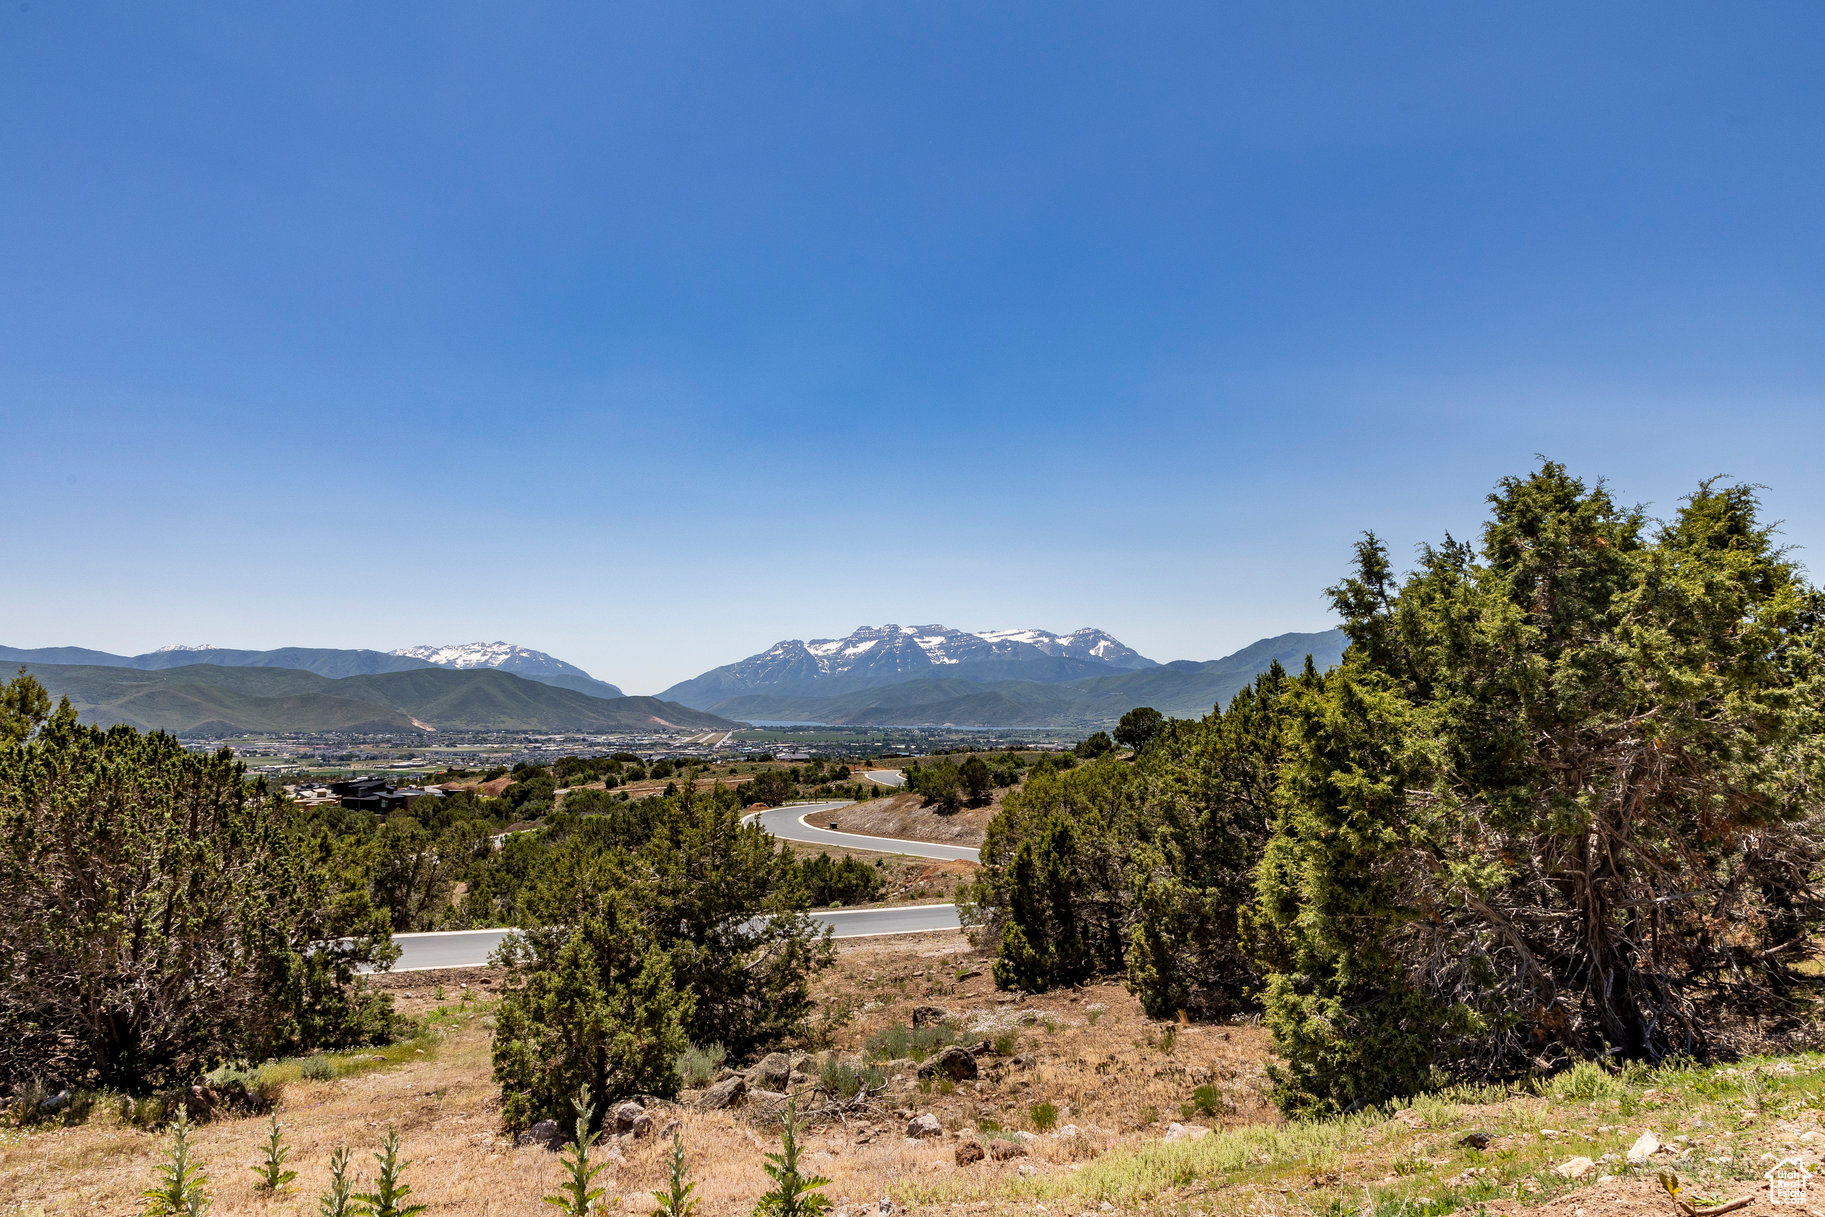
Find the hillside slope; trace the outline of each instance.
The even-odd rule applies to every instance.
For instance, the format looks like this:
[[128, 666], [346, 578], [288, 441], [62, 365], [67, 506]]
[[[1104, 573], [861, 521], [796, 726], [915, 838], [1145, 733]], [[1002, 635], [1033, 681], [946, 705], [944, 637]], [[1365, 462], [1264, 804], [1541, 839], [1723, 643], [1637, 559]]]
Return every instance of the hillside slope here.
[[29, 664], [28, 668], [54, 696], [68, 696], [85, 721], [208, 735], [242, 732], [390, 732], [418, 730], [597, 731], [727, 728], [736, 725], [719, 716], [646, 697], [604, 698], [552, 686], [492, 669], [458, 670], [426, 666], [403, 671], [332, 679], [296, 669], [224, 667], [210, 663], [151, 670], [85, 665]]
[[267, 668], [300, 670], [333, 679], [434, 668], [497, 669], [545, 684], [611, 700], [624, 696], [618, 686], [595, 679], [579, 668], [544, 653], [502, 643], [448, 647], [422, 647], [390, 652], [362, 649], [288, 647], [262, 651], [209, 647], [174, 646], [129, 657], [78, 647], [24, 649], [0, 646], [0, 664], [49, 664], [98, 666], [141, 670], [161, 670], [205, 664], [228, 668]]

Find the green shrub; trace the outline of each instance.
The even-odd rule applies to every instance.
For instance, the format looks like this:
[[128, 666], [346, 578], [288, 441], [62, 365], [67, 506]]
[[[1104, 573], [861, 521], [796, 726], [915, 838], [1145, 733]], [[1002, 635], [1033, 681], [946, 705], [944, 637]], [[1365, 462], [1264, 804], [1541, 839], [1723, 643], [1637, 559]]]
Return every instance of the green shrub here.
[[282, 1143], [282, 1127], [274, 1110], [270, 1119], [268, 1140], [263, 1148], [263, 1156], [261, 1162], [249, 1168], [257, 1177], [255, 1191], [275, 1194], [296, 1178], [296, 1172], [285, 1169], [284, 1164], [290, 1150]]
[[599, 1202], [607, 1190], [594, 1184], [595, 1177], [611, 1165], [607, 1159], [592, 1165], [588, 1157], [598, 1135], [592, 1131], [593, 1104], [589, 1103], [587, 1089], [582, 1089], [572, 1101], [575, 1119], [573, 1140], [563, 1156], [566, 1178], [559, 1193], [543, 1197], [544, 1202], [557, 1208], [567, 1217], [588, 1217], [600, 1207]]
[[825, 1177], [805, 1175], [800, 1170], [796, 1101], [789, 1101], [782, 1133], [782, 1148], [779, 1154], [767, 1153], [764, 1168], [774, 1185], [763, 1194], [753, 1211], [755, 1217], [812, 1217], [829, 1209], [832, 1203], [821, 1189], [830, 1181]]
[[225, 1065], [204, 1076], [215, 1095], [219, 1109], [234, 1113], [264, 1113], [270, 1111], [277, 1103], [282, 1094], [283, 1084], [262, 1067], [245, 1068]]
[[680, 1135], [674, 1132], [672, 1147], [668, 1157], [667, 1186], [662, 1190], [656, 1190], [650, 1193], [658, 1204], [656, 1211], [661, 1217], [692, 1217], [700, 1203], [692, 1195], [696, 1188], [695, 1183], [688, 1181], [684, 1152]]
[[180, 1105], [173, 1125], [165, 1162], [155, 1168], [157, 1184], [141, 1195], [145, 1202], [143, 1217], [199, 1217], [212, 1203], [205, 1189], [207, 1178], [203, 1165], [192, 1157], [190, 1126], [186, 1109]]
[[858, 1069], [832, 1055], [824, 1061], [819, 1073], [819, 1087], [827, 1094], [835, 1098], [848, 1099], [857, 1094], [865, 1083], [872, 1089], [880, 1086], [885, 1080], [885, 1074], [876, 1066], [866, 1066]]
[[892, 1059], [909, 1058], [920, 1062], [957, 1040], [956, 1032], [947, 1024], [934, 1024], [915, 1028], [908, 1025], [896, 1025], [871, 1034], [865, 1042], [865, 1053], [871, 1059]]
[[713, 1044], [704, 1049], [690, 1044], [677, 1056], [676, 1065], [682, 1084], [690, 1088], [701, 1088], [713, 1082], [723, 1066], [726, 1058], [726, 1052], [721, 1044]]
[[832, 860], [826, 852], [799, 862], [798, 873], [809, 903], [815, 907], [856, 904], [880, 898], [885, 886], [880, 870], [853, 857]]
[[1057, 1125], [1058, 1111], [1055, 1105], [1048, 1101], [1041, 1101], [1030, 1106], [1028, 1112], [1029, 1118], [1035, 1130], [1042, 1133], [1051, 1131]]
[[1594, 1061], [1582, 1061], [1546, 1080], [1542, 1088], [1547, 1096], [1562, 1102], [1615, 1098], [1624, 1093], [1626, 1086], [1622, 1080]]
[[322, 1055], [315, 1055], [304, 1060], [299, 1067], [300, 1077], [305, 1080], [322, 1082], [332, 1080], [336, 1075], [336, 1067], [331, 1059]]
[[412, 1192], [411, 1186], [401, 1183], [404, 1169], [412, 1163], [398, 1160], [398, 1136], [396, 1130], [389, 1127], [383, 1148], [374, 1154], [378, 1167], [374, 1192], [353, 1195], [352, 1200], [361, 1206], [361, 1212], [368, 1217], [416, 1217], [428, 1207], [421, 1204], [406, 1205], [402, 1203]]
[[1009, 1030], [997, 1033], [991, 1041], [991, 1048], [996, 1055], [1006, 1057], [1015, 1055], [1018, 1047], [1018, 1034]]
[[1205, 1083], [1194, 1090], [1191, 1102], [1186, 1105], [1185, 1115], [1195, 1115], [1207, 1118], [1216, 1116], [1223, 1107], [1223, 1097], [1218, 1087]]

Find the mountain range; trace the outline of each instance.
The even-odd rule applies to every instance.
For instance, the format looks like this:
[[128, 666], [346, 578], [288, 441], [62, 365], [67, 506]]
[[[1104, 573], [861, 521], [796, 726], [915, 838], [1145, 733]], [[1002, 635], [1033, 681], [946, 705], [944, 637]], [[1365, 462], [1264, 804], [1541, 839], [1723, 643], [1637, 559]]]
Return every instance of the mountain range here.
[[617, 686], [596, 679], [580, 668], [543, 652], [499, 641], [438, 646], [426, 645], [404, 648], [390, 652], [390, 656], [419, 660], [441, 667], [463, 670], [489, 668], [508, 672], [550, 685], [604, 698], [618, 698], [625, 695]]
[[1158, 665], [1100, 630], [1085, 628], [1063, 636], [1040, 630], [1012, 630], [971, 633], [940, 625], [906, 627], [892, 624], [878, 627], [862, 626], [843, 639], [785, 640], [760, 653], [670, 687], [658, 696], [701, 708], [758, 691], [781, 697], [828, 697], [931, 677], [968, 681], [1029, 680], [1053, 683]]
[[1036, 630], [966, 633], [946, 626], [863, 626], [844, 639], [785, 640], [754, 656], [670, 687], [660, 697], [726, 716], [752, 721], [822, 723], [831, 725], [1089, 728], [1109, 725], [1128, 709], [1146, 704], [1173, 716], [1203, 716], [1275, 663], [1297, 669], [1309, 654], [1322, 670], [1337, 663], [1347, 642], [1340, 630], [1286, 634], [1259, 641], [1217, 661], [1156, 663], [1099, 630], [1085, 629], [1063, 636]]
[[84, 721], [207, 736], [272, 732], [549, 731], [601, 732], [726, 728], [739, 725], [717, 715], [647, 697], [604, 698], [490, 668], [455, 669], [421, 662], [411, 668], [330, 678], [305, 669], [251, 664], [232, 666], [212, 662], [144, 668], [32, 661], [24, 665], [54, 697], [68, 697]]
[[201, 735], [270, 732], [464, 730], [601, 732], [735, 727], [740, 721], [870, 726], [1095, 729], [1113, 724], [1128, 709], [1146, 704], [1174, 717], [1206, 715], [1274, 662], [1296, 669], [1309, 654], [1321, 668], [1336, 664], [1346, 643], [1341, 631], [1281, 634], [1214, 661], [1157, 663], [1100, 630], [1087, 628], [1061, 635], [1035, 629], [968, 632], [941, 625], [861, 627], [842, 639], [783, 640], [765, 651], [677, 684], [655, 697], [634, 697], [549, 654], [502, 642], [376, 650], [301, 648], [253, 651], [208, 647], [169, 647], [133, 657], [74, 647], [27, 649], [0, 647], [0, 665], [24, 664], [57, 696], [68, 695], [86, 720]]
[[390, 652], [361, 649], [302, 648], [292, 647], [261, 651], [240, 650], [210, 646], [174, 645], [131, 657], [75, 647], [25, 649], [0, 647], [0, 664], [57, 664], [156, 670], [203, 664], [225, 667], [281, 668], [305, 671], [333, 679], [437, 667], [464, 670], [484, 667], [505, 671], [545, 684], [608, 699], [623, 697], [619, 687], [597, 680], [581, 669], [545, 653], [503, 642], [409, 647]]

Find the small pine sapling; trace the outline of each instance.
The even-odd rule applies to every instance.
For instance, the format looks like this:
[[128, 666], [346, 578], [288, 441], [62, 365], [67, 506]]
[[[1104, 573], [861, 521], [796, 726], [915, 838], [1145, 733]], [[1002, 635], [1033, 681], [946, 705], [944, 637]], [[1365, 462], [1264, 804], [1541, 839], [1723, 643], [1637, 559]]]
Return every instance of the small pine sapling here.
[[605, 1193], [605, 1188], [593, 1186], [595, 1176], [608, 1167], [607, 1161], [591, 1166], [588, 1155], [598, 1136], [589, 1127], [594, 1108], [590, 1101], [587, 1087], [582, 1087], [571, 1103], [576, 1114], [575, 1137], [563, 1160], [567, 1178], [560, 1193], [543, 1196], [544, 1202], [553, 1205], [568, 1217], [588, 1217], [601, 1208], [600, 1199]]
[[799, 1168], [800, 1149], [797, 1138], [796, 1101], [790, 1099], [782, 1132], [782, 1152], [767, 1154], [764, 1169], [774, 1182], [773, 1188], [763, 1194], [753, 1211], [754, 1217], [813, 1217], [830, 1209], [833, 1202], [820, 1190], [830, 1181], [827, 1177], [802, 1175]]
[[166, 1161], [155, 1168], [158, 1181], [154, 1188], [141, 1194], [145, 1200], [144, 1217], [199, 1217], [209, 1207], [210, 1201], [204, 1189], [207, 1179], [202, 1163], [193, 1159], [189, 1140], [190, 1126], [185, 1107], [180, 1105], [172, 1127], [172, 1139], [166, 1155]]
[[352, 1193], [353, 1181], [347, 1176], [351, 1153], [347, 1146], [338, 1146], [330, 1155], [330, 1186], [319, 1198], [319, 1217], [353, 1217], [357, 1209]]
[[688, 1181], [681, 1135], [674, 1133], [672, 1147], [668, 1163], [668, 1182], [665, 1190], [656, 1190], [651, 1193], [660, 1206], [655, 1212], [661, 1217], [692, 1217], [698, 1206], [698, 1200], [692, 1197], [696, 1185]]
[[389, 1127], [383, 1149], [373, 1154], [379, 1166], [374, 1192], [353, 1195], [353, 1211], [363, 1217], [413, 1217], [425, 1211], [427, 1206], [422, 1204], [407, 1205], [402, 1203], [413, 1189], [400, 1181], [404, 1170], [411, 1162], [398, 1160], [398, 1138], [396, 1130]]
[[282, 1143], [282, 1127], [274, 1110], [270, 1118], [268, 1141], [263, 1149], [263, 1161], [249, 1168], [257, 1177], [255, 1191], [275, 1194], [296, 1178], [296, 1172], [283, 1168], [290, 1149]]

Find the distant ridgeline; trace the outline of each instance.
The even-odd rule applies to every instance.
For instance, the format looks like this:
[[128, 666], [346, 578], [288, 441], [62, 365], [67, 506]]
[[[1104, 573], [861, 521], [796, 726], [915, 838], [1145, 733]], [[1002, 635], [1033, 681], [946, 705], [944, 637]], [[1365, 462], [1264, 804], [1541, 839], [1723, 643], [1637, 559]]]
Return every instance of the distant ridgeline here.
[[966, 633], [946, 626], [862, 627], [843, 640], [782, 641], [766, 651], [666, 689], [663, 698], [735, 718], [852, 725], [1092, 728], [1111, 725], [1134, 706], [1148, 705], [1175, 717], [1199, 717], [1227, 700], [1275, 662], [1297, 671], [1309, 654], [1320, 671], [1336, 665], [1347, 642], [1341, 631], [1290, 633], [1257, 642], [1220, 660], [1160, 664], [1139, 654], [1100, 630], [1085, 629], [1063, 636], [1036, 630]]
[[[727, 729], [738, 725], [717, 715], [648, 697], [600, 697], [493, 668], [452, 669], [372, 652], [320, 652], [316, 655], [370, 656], [409, 667], [333, 678], [300, 667], [232, 666], [213, 662], [222, 652], [168, 652], [189, 661], [181, 666], [131, 666], [42, 661], [39, 653], [0, 648], [0, 663], [22, 663], [54, 697], [68, 697], [84, 721], [207, 736], [262, 732], [559, 731], [604, 732], [676, 729]], [[61, 656], [102, 654], [59, 647], [51, 653]], [[283, 655], [287, 651], [231, 654]]]
[[156, 670], [199, 664], [229, 667], [288, 668], [335, 679], [436, 667], [459, 669], [493, 668], [554, 686], [605, 698], [621, 698], [623, 691], [552, 655], [511, 644], [498, 642], [404, 648], [391, 652], [362, 649], [306, 648], [293, 647], [256, 651], [204, 646], [171, 646], [131, 657], [77, 647], [22, 649], [0, 646], [0, 663], [77, 665]]

